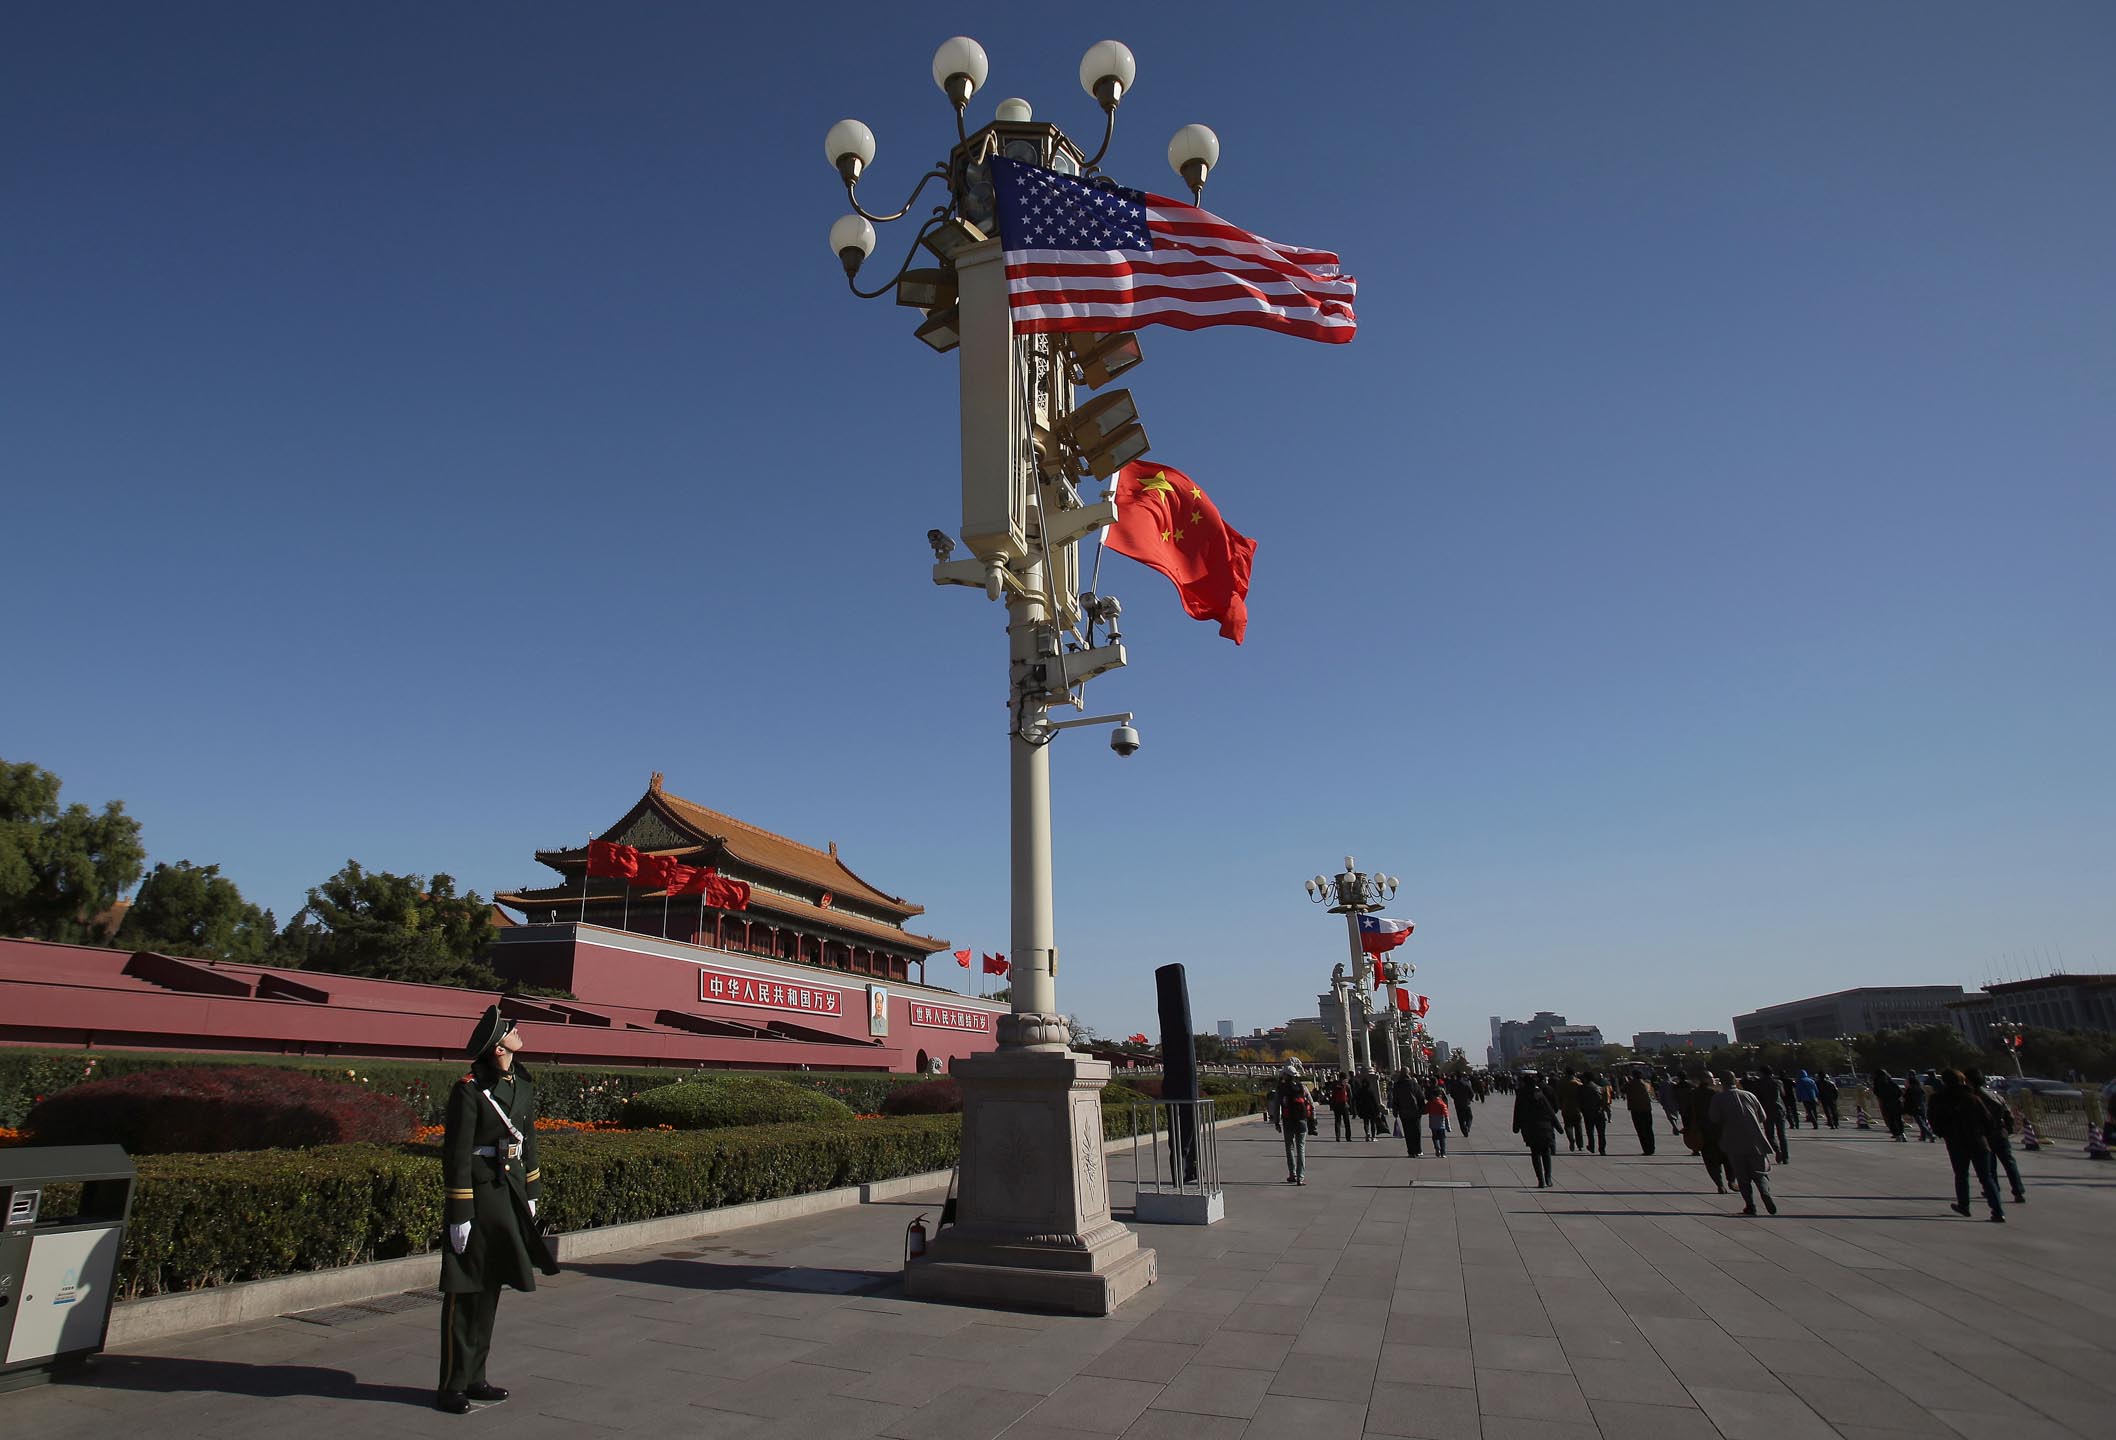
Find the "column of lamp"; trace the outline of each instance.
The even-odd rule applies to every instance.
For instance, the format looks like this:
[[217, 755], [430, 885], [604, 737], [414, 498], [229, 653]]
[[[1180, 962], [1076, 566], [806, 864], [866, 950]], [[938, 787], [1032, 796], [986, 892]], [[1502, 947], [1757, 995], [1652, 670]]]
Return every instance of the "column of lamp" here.
[[1400, 881], [1393, 875], [1357, 871], [1354, 857], [1346, 856], [1343, 870], [1335, 876], [1318, 875], [1305, 882], [1305, 889], [1313, 903], [1326, 905], [1329, 913], [1345, 915], [1349, 956], [1352, 966], [1352, 987], [1360, 1013], [1356, 1038], [1360, 1053], [1354, 1058], [1367, 1069], [1372, 1069], [1371, 1045], [1367, 1034], [1373, 1015], [1371, 974], [1372, 964], [1361, 943], [1358, 924], [1360, 915], [1379, 912], [1398, 891]]

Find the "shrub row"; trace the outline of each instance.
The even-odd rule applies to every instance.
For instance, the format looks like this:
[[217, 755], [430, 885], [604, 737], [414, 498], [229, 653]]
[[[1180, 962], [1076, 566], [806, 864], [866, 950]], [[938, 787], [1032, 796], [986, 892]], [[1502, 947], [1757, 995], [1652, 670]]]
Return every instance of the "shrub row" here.
[[[141, 1158], [133, 1214], [120, 1263], [119, 1294], [128, 1298], [405, 1256], [436, 1247], [444, 1217], [438, 1147], [350, 1145], [306, 1150]], [[780, 1125], [686, 1132], [552, 1134], [539, 1141], [546, 1217], [559, 1231], [579, 1230], [804, 1193], [952, 1166], [960, 1151], [960, 1121], [952, 1117], [917, 1117], [817, 1125]]]
[[[450, 1087], [463, 1072], [463, 1063], [273, 1056], [238, 1056], [172, 1052], [92, 1051], [0, 1048], [0, 1127], [19, 1127], [39, 1101], [91, 1080], [180, 1067], [253, 1065], [348, 1081], [407, 1102], [423, 1124], [441, 1123]], [[632, 1096], [669, 1083], [673, 1078], [765, 1073], [843, 1102], [860, 1114], [880, 1113], [883, 1099], [897, 1086], [918, 1083], [921, 1077], [863, 1072], [739, 1072], [662, 1068], [589, 1068], [538, 1064], [534, 1056], [527, 1057], [536, 1076], [540, 1113], [552, 1119], [617, 1121]]]
[[399, 1099], [331, 1079], [252, 1066], [195, 1066], [162, 1069], [89, 1081], [48, 1098], [30, 1112], [26, 1127], [40, 1145], [116, 1143], [133, 1155], [224, 1152], [253, 1149], [260, 1143], [299, 1148], [350, 1143], [396, 1143], [410, 1138], [417, 1122], [411, 1108]]
[[772, 1076], [732, 1074], [719, 1076], [702, 1076], [640, 1093], [626, 1105], [621, 1122], [629, 1129], [650, 1129], [662, 1126], [683, 1130], [786, 1123], [816, 1124], [851, 1121], [855, 1113], [843, 1102]]

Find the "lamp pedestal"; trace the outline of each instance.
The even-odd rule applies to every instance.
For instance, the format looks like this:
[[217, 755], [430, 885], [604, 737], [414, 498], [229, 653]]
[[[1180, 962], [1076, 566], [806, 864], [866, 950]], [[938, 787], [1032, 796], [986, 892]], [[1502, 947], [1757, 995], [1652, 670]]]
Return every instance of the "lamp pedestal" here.
[[1102, 1316], [1156, 1281], [1156, 1255], [1110, 1213], [1100, 1098], [1111, 1066], [1068, 1050], [1063, 1016], [1016, 1014], [1002, 1024], [1003, 1049], [957, 1060], [951, 1068], [964, 1097], [963, 1138], [956, 1223], [937, 1235], [924, 1256], [906, 1265], [906, 1292], [910, 1297], [989, 1305], [1020, 1306]]

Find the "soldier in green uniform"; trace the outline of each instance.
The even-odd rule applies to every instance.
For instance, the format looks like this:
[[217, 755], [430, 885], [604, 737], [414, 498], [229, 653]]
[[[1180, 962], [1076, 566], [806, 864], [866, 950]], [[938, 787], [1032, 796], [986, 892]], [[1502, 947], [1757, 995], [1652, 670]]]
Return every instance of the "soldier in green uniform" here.
[[534, 1224], [540, 1184], [535, 1128], [536, 1109], [531, 1075], [515, 1061], [524, 1041], [495, 1004], [481, 1018], [466, 1049], [472, 1068], [454, 1085], [447, 1106], [443, 1156], [447, 1233], [442, 1255], [441, 1364], [435, 1406], [448, 1413], [465, 1414], [473, 1402], [490, 1403], [506, 1399], [507, 1390], [487, 1383], [485, 1371], [500, 1288], [535, 1289], [535, 1271], [555, 1276], [559, 1269]]

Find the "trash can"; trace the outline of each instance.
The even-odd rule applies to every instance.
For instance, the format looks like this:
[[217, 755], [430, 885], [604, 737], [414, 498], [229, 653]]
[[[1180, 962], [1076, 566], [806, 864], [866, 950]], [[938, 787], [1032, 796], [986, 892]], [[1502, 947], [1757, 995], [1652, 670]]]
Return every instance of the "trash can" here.
[[0, 1148], [0, 1391], [38, 1383], [83, 1366], [104, 1345], [114, 1293], [114, 1278], [133, 1195], [136, 1169], [121, 1147], [114, 1145]]

